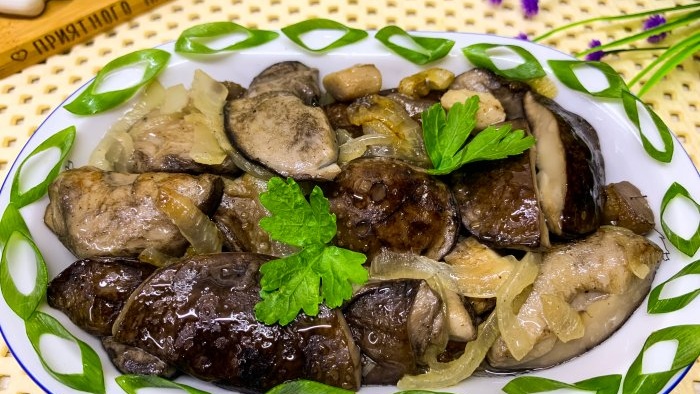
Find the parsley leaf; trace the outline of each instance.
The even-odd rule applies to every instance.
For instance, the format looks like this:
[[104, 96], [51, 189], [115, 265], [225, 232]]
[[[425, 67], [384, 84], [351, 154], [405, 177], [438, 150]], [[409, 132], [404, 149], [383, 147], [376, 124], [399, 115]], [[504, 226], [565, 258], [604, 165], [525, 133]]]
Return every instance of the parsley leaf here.
[[292, 179], [285, 180], [275, 177], [268, 180], [268, 191], [260, 194], [260, 200], [264, 207], [270, 211], [271, 216], [261, 219], [260, 226], [269, 233], [271, 238], [302, 249], [295, 254], [271, 261], [261, 266], [261, 301], [255, 307], [256, 318], [266, 324], [289, 324], [301, 310], [308, 315], [315, 316], [319, 311], [318, 305], [323, 302], [332, 308], [341, 306], [343, 302], [352, 296], [352, 283], [362, 284], [368, 280], [367, 270], [362, 266], [367, 258], [362, 254], [328, 244], [336, 234], [336, 219], [334, 214], [330, 213], [329, 203], [318, 186], [314, 187], [307, 201], [298, 184]]
[[485, 160], [495, 160], [522, 153], [535, 144], [534, 137], [525, 135], [523, 130], [511, 131], [511, 125], [505, 124], [497, 127], [492, 125], [478, 133], [471, 141], [466, 142], [476, 124], [476, 114], [479, 104], [479, 96], [472, 96], [463, 103], [455, 103], [447, 114], [439, 102], [422, 112], [423, 133], [426, 150], [434, 168], [427, 171], [431, 174], [438, 175], [447, 174], [470, 162]]

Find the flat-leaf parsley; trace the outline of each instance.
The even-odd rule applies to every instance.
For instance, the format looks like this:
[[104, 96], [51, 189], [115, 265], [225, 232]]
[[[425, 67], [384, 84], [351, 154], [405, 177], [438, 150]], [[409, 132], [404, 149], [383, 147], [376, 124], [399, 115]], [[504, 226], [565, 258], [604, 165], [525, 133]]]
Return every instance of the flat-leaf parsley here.
[[476, 123], [476, 114], [479, 104], [479, 96], [472, 96], [463, 103], [455, 103], [447, 114], [439, 102], [422, 112], [422, 119], [425, 147], [434, 168], [427, 171], [431, 174], [438, 175], [447, 174], [470, 162], [485, 160], [496, 160], [519, 154], [534, 145], [535, 141], [534, 137], [525, 135], [523, 130], [511, 130], [511, 124], [504, 124], [500, 126], [489, 126], [477, 134], [467, 143], [468, 138], [473, 130]]
[[307, 201], [299, 185], [292, 178], [285, 181], [275, 176], [268, 181], [268, 190], [260, 195], [260, 200], [263, 206], [270, 211], [271, 216], [261, 219], [260, 226], [274, 239], [302, 249], [298, 253], [271, 261], [261, 266], [261, 301], [255, 307], [256, 318], [266, 324], [288, 324], [302, 311], [308, 315], [315, 316], [319, 311], [319, 304], [323, 302], [331, 308], [339, 307], [346, 300], [352, 296], [352, 283], [363, 284], [368, 280], [367, 270], [362, 266], [366, 259], [365, 255], [328, 244], [336, 234], [336, 216], [330, 212], [329, 203], [318, 186], [314, 187]]

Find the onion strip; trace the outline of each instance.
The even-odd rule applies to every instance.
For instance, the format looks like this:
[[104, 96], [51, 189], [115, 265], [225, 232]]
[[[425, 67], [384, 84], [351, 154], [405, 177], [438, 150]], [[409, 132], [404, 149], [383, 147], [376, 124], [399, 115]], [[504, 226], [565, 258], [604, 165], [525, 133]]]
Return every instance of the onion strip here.
[[438, 388], [452, 386], [457, 384], [472, 375], [484, 359], [490, 348], [496, 340], [499, 334], [499, 330], [495, 313], [491, 313], [487, 319], [479, 326], [478, 333], [476, 340], [467, 343], [464, 352], [458, 359], [445, 363], [441, 363], [433, 364], [428, 372], [418, 375], [406, 375], [400, 379], [397, 385], [401, 390]]
[[167, 187], [162, 187], [160, 191], [156, 204], [158, 208], [168, 216], [173, 223], [177, 226], [181, 233], [190, 243], [195, 254], [216, 253], [222, 252], [223, 238], [218, 228], [195, 204], [192, 200], [180, 194], [174, 189]]
[[501, 336], [513, 357], [517, 360], [521, 360], [534, 346], [537, 339], [526, 326], [528, 322], [522, 321], [514, 310], [515, 302], [524, 290], [534, 282], [539, 272], [539, 261], [541, 258], [540, 254], [528, 253], [519, 261], [514, 270], [503, 285], [498, 289], [497, 294], [496, 314], [498, 319], [498, 325], [501, 332]]

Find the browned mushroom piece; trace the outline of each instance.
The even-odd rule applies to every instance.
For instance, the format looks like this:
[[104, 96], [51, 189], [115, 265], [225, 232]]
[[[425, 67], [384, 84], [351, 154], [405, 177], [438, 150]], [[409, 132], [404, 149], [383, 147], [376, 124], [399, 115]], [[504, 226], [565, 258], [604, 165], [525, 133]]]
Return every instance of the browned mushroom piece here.
[[154, 356], [141, 349], [116, 342], [111, 336], [101, 338], [101, 342], [110, 359], [117, 369], [124, 374], [151, 375], [159, 376], [165, 378], [174, 378], [178, 373], [177, 369], [171, 366]]
[[545, 216], [550, 233], [560, 238], [571, 239], [592, 233], [601, 225], [605, 179], [604, 164], [597, 133], [589, 123], [579, 116], [566, 110], [551, 100], [536, 93], [529, 92], [524, 95], [524, 110], [532, 132], [536, 140], [537, 164], [537, 182], [542, 210]]
[[255, 318], [254, 307], [260, 300], [260, 266], [272, 257], [249, 253], [223, 253], [193, 256], [157, 270], [132, 294], [114, 325], [113, 334], [115, 342], [139, 348], [185, 373], [220, 386], [246, 392], [264, 392], [278, 384], [295, 379], [308, 379], [354, 391], [360, 386], [360, 355], [346, 322], [340, 311], [321, 306], [318, 316], [312, 317], [302, 314], [287, 326], [266, 325]]
[[[452, 190], [459, 209], [462, 223], [466, 229], [480, 241], [496, 248], [536, 250], [550, 246], [545, 219], [541, 209], [535, 172], [535, 150], [530, 150], [522, 154], [501, 160], [478, 162], [465, 166], [452, 176]], [[511, 127], [528, 131], [527, 124], [522, 121], [513, 121]]]
[[354, 138], [361, 136], [363, 133], [361, 126], [353, 124], [350, 120], [347, 113], [348, 103], [338, 102], [334, 102], [323, 106], [325, 112], [331, 126], [335, 130], [342, 129], [346, 131]]
[[384, 248], [399, 252], [411, 252], [438, 260], [448, 252], [456, 240], [459, 228], [457, 210], [451, 193], [444, 183], [400, 160], [389, 158], [360, 158], [352, 161], [346, 166], [334, 182], [325, 185], [324, 195], [329, 199], [331, 210], [337, 217], [337, 232], [336, 239], [337, 245], [373, 256]]
[[443, 350], [447, 340], [447, 325], [440, 298], [423, 280], [413, 279], [404, 279], [375, 282], [364, 286], [356, 294], [343, 310], [355, 340], [362, 351], [363, 377], [363, 384], [395, 384], [404, 374], [418, 374], [426, 364], [424, 358], [431, 348], [433, 352]]
[[[521, 343], [532, 339], [535, 347], [519, 360], [512, 356], [504, 340], [500, 337], [490, 350], [488, 356], [488, 364], [497, 371], [512, 371], [550, 367], [563, 362], [583, 353], [601, 343], [620, 327], [638, 307], [648, 293], [657, 268], [662, 258], [662, 250], [648, 239], [622, 227], [604, 226], [586, 238], [554, 247], [543, 255], [539, 273], [529, 293], [517, 313], [517, 321], [521, 322]], [[575, 313], [582, 329], [582, 336], [560, 340], [550, 324], [552, 318], [548, 315], [544, 302], [547, 297], [555, 297]]]
[[251, 82], [244, 97], [252, 98], [268, 92], [287, 92], [292, 94], [302, 100], [304, 104], [314, 106], [318, 104], [321, 96], [318, 71], [317, 69], [309, 67], [298, 61], [284, 61], [272, 65], [260, 72]]
[[129, 296], [155, 269], [152, 265], [140, 263], [137, 259], [126, 258], [104, 257], [76, 261], [64, 270], [50, 282], [47, 288], [47, 301], [50, 306], [60, 310], [68, 316], [72, 322], [88, 333], [99, 336], [111, 335], [113, 324]]
[[297, 96], [288, 92], [272, 91], [258, 94], [254, 96], [228, 102], [225, 106], [225, 129], [231, 143], [247, 160], [264, 167], [279, 175], [300, 180], [331, 180], [341, 171], [337, 164], [338, 150], [335, 132], [332, 128], [323, 110], [319, 107], [308, 106]]
[[359, 64], [351, 67], [333, 72], [325, 75], [322, 81], [323, 85], [328, 93], [336, 100], [341, 101], [350, 101], [366, 95], [378, 93], [381, 89], [382, 85], [382, 75], [378, 68], [372, 64]]
[[224, 237], [224, 243], [228, 251], [260, 253], [278, 257], [291, 254], [295, 251], [293, 247], [271, 239], [268, 233], [259, 226], [260, 219], [269, 215], [269, 213], [260, 202], [259, 195], [267, 190], [267, 181], [246, 174], [233, 180], [224, 179], [224, 190], [221, 203], [212, 218]]
[[649, 233], [655, 227], [654, 215], [645, 196], [641, 192], [638, 188], [628, 181], [623, 181], [616, 183], [608, 184], [605, 188], [605, 201], [602, 220], [604, 224], [609, 224], [627, 228], [638, 234], [643, 235]]
[[63, 171], [48, 189], [49, 200], [44, 219], [47, 225], [73, 254], [80, 258], [103, 256], [137, 256], [148, 247], [171, 256], [181, 256], [189, 244], [169, 217], [157, 207], [158, 194], [164, 187], [192, 200], [201, 211], [208, 215], [214, 211], [220, 202], [223, 184], [219, 176], [207, 174], [197, 175], [159, 173], [127, 174], [102, 171], [93, 167], [83, 167]]
[[501, 77], [486, 69], [480, 68], [475, 68], [456, 76], [449, 88], [451, 90], [465, 89], [478, 92], [486, 92], [490, 93], [501, 103], [506, 114], [506, 120], [520, 119], [525, 117], [523, 109], [523, 97], [530, 89], [528, 85], [522, 82], [516, 81], [511, 81]]

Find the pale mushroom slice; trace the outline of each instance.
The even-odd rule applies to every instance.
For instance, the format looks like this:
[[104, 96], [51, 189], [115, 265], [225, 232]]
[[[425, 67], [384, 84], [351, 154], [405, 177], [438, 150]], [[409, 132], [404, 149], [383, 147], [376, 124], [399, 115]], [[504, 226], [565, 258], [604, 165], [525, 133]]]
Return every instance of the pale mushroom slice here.
[[225, 129], [232, 144], [247, 160], [264, 167], [279, 175], [300, 180], [332, 180], [341, 170], [336, 162], [338, 157], [338, 147], [335, 133], [322, 109], [305, 105], [300, 98], [289, 92], [275, 91], [232, 101], [225, 105]]
[[525, 113], [530, 129], [536, 140], [536, 153], [537, 181], [541, 206], [550, 232], [559, 238], [570, 239], [577, 238], [594, 232], [601, 225], [605, 183], [604, 164], [596, 131], [588, 122], [579, 116], [566, 110], [548, 98], [532, 92], [527, 92], [523, 99]]
[[[488, 356], [488, 363], [492, 370], [511, 371], [551, 367], [583, 353], [599, 344], [615, 332], [635, 311], [648, 292], [663, 254], [661, 249], [648, 239], [622, 227], [603, 226], [596, 233], [582, 240], [557, 246], [542, 256], [539, 273], [532, 285], [531, 291], [517, 311], [517, 318], [522, 330], [520, 334], [533, 341], [534, 346], [520, 360], [513, 357], [503, 338], [499, 338], [490, 350]], [[542, 298], [555, 297], [564, 301], [579, 315], [583, 330], [583, 337], [559, 339], [546, 322], [554, 320], [545, 313]], [[638, 275], [640, 265], [644, 267], [645, 275]], [[563, 310], [568, 314], [571, 310]]]

